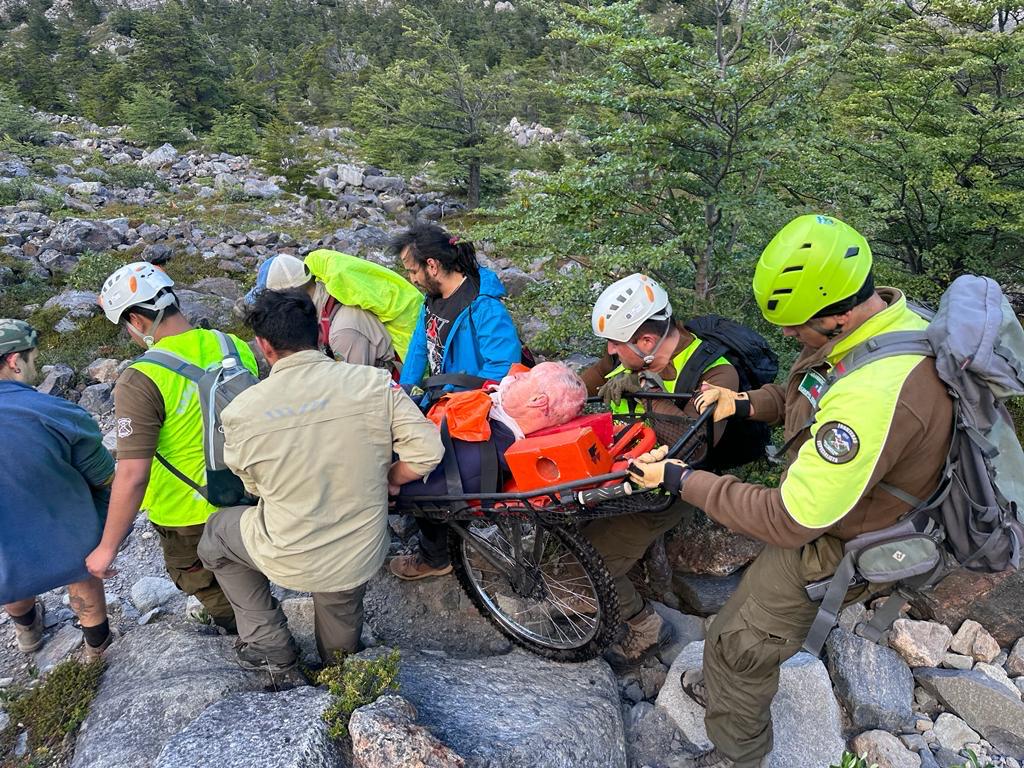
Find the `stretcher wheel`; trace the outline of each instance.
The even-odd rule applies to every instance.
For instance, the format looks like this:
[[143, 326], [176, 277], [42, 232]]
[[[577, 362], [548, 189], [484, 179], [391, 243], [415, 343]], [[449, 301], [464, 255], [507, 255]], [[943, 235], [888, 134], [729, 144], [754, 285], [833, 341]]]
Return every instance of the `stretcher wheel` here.
[[449, 538], [451, 561], [458, 581], [478, 610], [500, 631], [515, 643], [537, 654], [557, 661], [578, 662], [596, 657], [614, 641], [619, 624], [618, 597], [611, 577], [593, 546], [575, 529], [549, 526], [532, 521], [504, 518], [451, 522]]

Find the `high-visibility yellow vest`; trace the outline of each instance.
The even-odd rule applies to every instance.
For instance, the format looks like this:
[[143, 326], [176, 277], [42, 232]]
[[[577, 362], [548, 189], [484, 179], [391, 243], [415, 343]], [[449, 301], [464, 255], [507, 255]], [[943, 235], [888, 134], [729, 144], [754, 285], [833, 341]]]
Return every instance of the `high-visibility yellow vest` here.
[[[672, 364], [676, 372], [676, 378], [664, 381], [665, 392], [674, 392], [678, 378], [686, 364], [702, 343], [700, 339], [694, 336], [693, 341], [673, 358]], [[624, 399], [611, 404], [612, 413], [626, 414], [630, 412], [628, 402]], [[725, 357], [719, 357], [705, 367], [704, 371], [722, 365], [731, 365]], [[606, 380], [628, 371], [625, 367], [621, 365], [606, 375]], [[638, 401], [634, 413], [644, 413], [644, 408]]]
[[[163, 397], [165, 419], [159, 434], [157, 452], [172, 465], [199, 486], [205, 486], [205, 459], [202, 435], [203, 423], [197, 385], [185, 377], [160, 366], [137, 362], [130, 366], [154, 382]], [[142, 507], [147, 510], [151, 521], [157, 525], [179, 527], [204, 523], [217, 508], [154, 459]], [[184, 333], [164, 338], [155, 343], [152, 348], [173, 353], [204, 369], [220, 364], [222, 357], [220, 345], [212, 330], [194, 329]], [[253, 353], [245, 342], [228, 333], [237, 349], [241, 363], [255, 375], [258, 370]]]

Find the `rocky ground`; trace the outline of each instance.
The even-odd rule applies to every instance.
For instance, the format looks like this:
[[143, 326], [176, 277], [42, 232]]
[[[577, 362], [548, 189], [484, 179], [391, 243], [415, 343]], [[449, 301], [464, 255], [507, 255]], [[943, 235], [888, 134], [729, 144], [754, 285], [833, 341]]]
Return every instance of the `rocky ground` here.
[[[310, 132], [324, 147], [324, 164], [309, 181], [317, 197], [291, 195], [247, 157], [136, 147], [112, 130], [54, 116], [51, 146], [0, 152], [0, 189], [19, 198], [0, 210], [0, 312], [31, 318], [47, 339], [50, 366], [40, 389], [78, 402], [98, 419], [111, 444], [112, 388], [132, 352], [98, 314], [95, 301], [100, 282], [115, 265], [139, 258], [162, 264], [177, 281], [185, 312], [196, 323], [235, 328], [234, 304], [252, 283], [258, 265], [270, 255], [333, 247], [387, 264], [384, 248], [390, 231], [415, 217], [440, 220], [461, 207], [419, 179], [406, 179], [357, 163], [334, 147], [342, 137], [336, 132]], [[700, 708], [679, 686], [681, 672], [699, 666], [707, 617], [719, 610], [759, 547], [700, 518], [681, 525], [635, 576], [676, 631], [676, 643], [635, 673], [616, 677], [602, 660], [575, 665], [550, 663], [520, 651], [477, 614], [452, 577], [406, 585], [379, 573], [366, 595], [369, 656], [389, 647], [401, 649], [400, 692], [356, 712], [351, 724], [353, 756], [358, 766], [626, 766], [685, 767], [708, 744]], [[927, 768], [965, 763], [968, 749], [998, 768], [1019, 768], [1024, 755], [1024, 616], [1024, 575], [960, 574], [913, 602], [913, 618], [900, 618], [883, 644], [871, 644], [850, 631], [871, 606], [851, 605], [827, 645], [823, 662], [801, 653], [786, 664], [773, 708], [777, 736], [771, 766], [829, 766], [849, 747], [883, 768]], [[328, 736], [319, 715], [329, 703], [323, 689], [267, 690], [269, 681], [233, 665], [230, 642], [202, 623], [197, 609], [166, 580], [155, 532], [141, 516], [117, 559], [118, 574], [106, 584], [112, 621], [122, 631], [71, 759], [72, 766], [335, 766], [351, 759]], [[16, 652], [10, 622], [0, 615], [0, 688], [32, 685], [82, 643], [62, 589], [46, 594], [48, 643], [31, 658]], [[281, 589], [289, 621], [308, 659], [315, 660], [310, 598]], [[485, 251], [484, 258], [515, 296], [537, 278]], [[395, 517], [395, 552], [407, 546], [408, 521]], [[516, 127], [526, 141], [549, 140], [542, 126]], [[546, 318], [530, 318], [522, 324], [527, 335], [543, 329]], [[0, 710], [0, 725], [17, 728]]]

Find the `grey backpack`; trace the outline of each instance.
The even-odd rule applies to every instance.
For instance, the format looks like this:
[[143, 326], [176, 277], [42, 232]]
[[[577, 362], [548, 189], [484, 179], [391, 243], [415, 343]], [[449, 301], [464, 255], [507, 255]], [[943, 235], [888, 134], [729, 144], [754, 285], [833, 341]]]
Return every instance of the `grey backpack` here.
[[176, 354], [163, 350], [149, 350], [136, 361], [157, 365], [183, 376], [196, 384], [199, 392], [203, 424], [203, 441], [206, 481], [205, 486], [199, 486], [158, 452], [155, 457], [169, 472], [207, 499], [214, 506], [223, 507], [249, 503], [253, 500], [246, 494], [242, 481], [224, 464], [224, 437], [220, 413], [239, 393], [257, 383], [258, 379], [240, 362], [238, 350], [227, 334], [214, 330], [221, 348], [222, 358], [220, 363], [205, 370]]
[[834, 625], [849, 587], [859, 583], [896, 583], [894, 594], [877, 610], [870, 623], [859, 628], [862, 635], [877, 641], [907, 602], [899, 587], [930, 588], [957, 567], [993, 573], [1020, 566], [1020, 549], [1024, 539], [1024, 454], [1003, 401], [1010, 397], [1024, 395], [1024, 331], [996, 282], [989, 278], [967, 275], [956, 279], [943, 295], [937, 313], [911, 307], [931, 322], [925, 331], [894, 332], [874, 337], [851, 350], [833, 370], [825, 388], [849, 373], [886, 357], [910, 354], [934, 357], [937, 371], [954, 400], [954, 431], [939, 485], [928, 499], [919, 499], [884, 482], [879, 486], [912, 506], [909, 512], [893, 526], [864, 534], [845, 543], [844, 557], [832, 579], [807, 586], [809, 597], [822, 603], [803, 648], [817, 655]]

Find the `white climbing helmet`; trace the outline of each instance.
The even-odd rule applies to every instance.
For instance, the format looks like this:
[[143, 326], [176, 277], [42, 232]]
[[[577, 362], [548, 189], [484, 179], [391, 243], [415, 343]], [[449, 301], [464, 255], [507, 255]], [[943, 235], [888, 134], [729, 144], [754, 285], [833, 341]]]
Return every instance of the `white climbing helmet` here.
[[178, 302], [171, 292], [161, 293], [174, 286], [174, 281], [162, 270], [147, 262], [134, 262], [120, 268], [110, 275], [104, 283], [100, 293], [98, 302], [110, 322], [118, 324], [127, 309], [134, 307], [155, 311], [161, 311]]
[[619, 280], [607, 287], [596, 301], [592, 314], [592, 326], [595, 336], [622, 343], [628, 343], [641, 325], [648, 320], [665, 320], [671, 317], [672, 310], [668, 295], [660, 285], [646, 275], [635, 273]]

